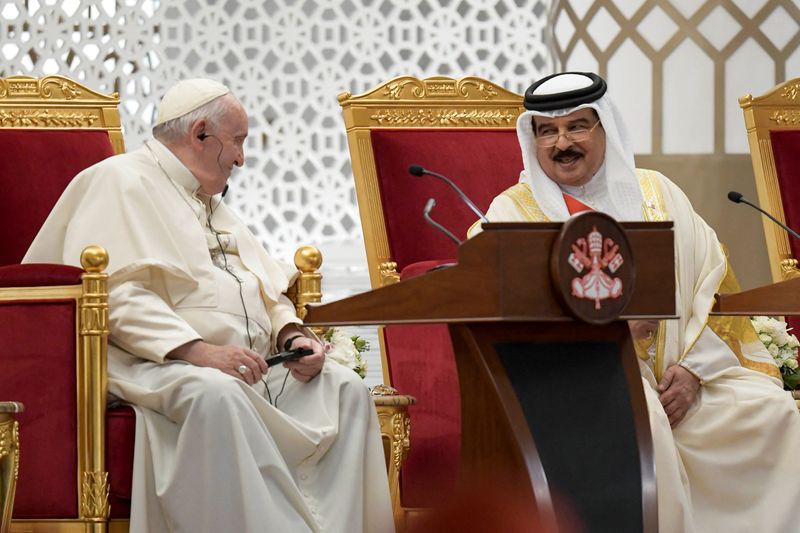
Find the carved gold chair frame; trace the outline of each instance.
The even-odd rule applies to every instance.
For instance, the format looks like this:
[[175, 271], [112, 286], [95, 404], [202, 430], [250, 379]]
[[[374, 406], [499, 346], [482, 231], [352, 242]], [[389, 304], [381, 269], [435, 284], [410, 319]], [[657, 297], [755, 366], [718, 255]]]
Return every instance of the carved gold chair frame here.
[[[107, 276], [102, 271], [107, 264], [107, 255], [101, 247], [86, 247], [80, 259], [85, 270], [82, 285], [0, 289], [0, 300], [75, 299], [78, 312], [76, 327], [77, 349], [77, 392], [78, 478], [76, 482], [80, 516], [73, 520], [13, 521], [9, 531], [46, 531], [51, 532], [82, 531], [104, 531], [108, 513], [108, 483], [105, 468], [105, 431], [107, 331]], [[54, 75], [41, 78], [14, 76], [0, 79], [0, 127], [27, 129], [97, 129], [107, 131], [115, 154], [125, 151], [120, 121], [118, 94], [104, 95], [66, 77]], [[8, 504], [7, 522], [12, 510]]]
[[[379, 129], [450, 129], [457, 128], [486, 129], [515, 127], [517, 116], [524, 111], [521, 97], [489, 81], [476, 77], [453, 78], [445, 77], [416, 78], [409, 76], [401, 76], [381, 84], [363, 94], [354, 96], [348, 91], [338, 96], [344, 119], [366, 251], [371, 287], [376, 288], [400, 281], [396, 263], [391, 255], [370, 132]], [[388, 385], [374, 390], [387, 455], [392, 461], [388, 464], [390, 488], [396, 526], [401, 530], [424, 510], [402, 508], [399, 485], [400, 466], [410, 450], [410, 426], [406, 408], [416, 402], [413, 397], [399, 394]], [[381, 327], [379, 336], [384, 382], [390, 384], [384, 336]]]
[[[108, 332], [107, 275], [103, 272], [108, 262], [107, 252], [99, 246], [88, 246], [81, 254], [81, 263], [85, 271], [80, 285], [9, 288], [0, 288], [0, 301], [75, 300], [77, 312], [76, 332], [77, 344], [76, 372], [77, 421], [78, 478], [76, 482], [79, 505], [79, 517], [71, 520], [26, 520], [12, 521], [10, 532], [73, 532], [104, 531], [98, 522], [108, 520], [108, 476], [105, 470], [105, 422], [107, 379], [107, 338]], [[6, 523], [11, 515], [14, 489], [13, 484], [17, 476], [17, 464], [11, 478]], [[24, 428], [18, 428], [15, 422], [14, 435], [20, 432], [24, 434]]]
[[[472, 77], [457, 79], [446, 77], [433, 77], [422, 79], [409, 76], [401, 76], [383, 83], [363, 94], [355, 96], [346, 91], [338, 96], [344, 118], [367, 257], [371, 286], [376, 288], [399, 281], [396, 264], [391, 256], [370, 133], [377, 129], [426, 129], [461, 128], [484, 129], [515, 127], [517, 117], [524, 111], [520, 96], [484, 79]], [[383, 364], [385, 382], [390, 383], [385, 358]], [[381, 352], [386, 353], [381, 335]]]
[[[770, 132], [777, 130], [800, 130], [800, 77], [778, 85], [763, 95], [755, 97], [748, 93], [738, 99], [743, 111], [760, 206], [785, 223], [784, 209], [778, 179]], [[763, 216], [763, 224], [767, 247], [772, 278], [775, 282], [800, 276], [800, 271], [797, 267], [797, 259], [792, 256], [788, 233]]]

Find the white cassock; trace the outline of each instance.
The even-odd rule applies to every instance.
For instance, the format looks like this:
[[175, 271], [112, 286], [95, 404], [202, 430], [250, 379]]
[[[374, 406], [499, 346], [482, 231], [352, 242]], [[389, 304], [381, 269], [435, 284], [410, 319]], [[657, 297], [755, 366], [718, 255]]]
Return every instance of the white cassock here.
[[283, 294], [296, 272], [269, 257], [243, 223], [216, 197], [203, 196], [193, 175], [166, 147], [152, 139], [139, 150], [105, 160], [81, 173], [66, 189], [23, 261], [77, 264], [83, 246], [97, 243], [109, 250], [109, 306], [110, 310], [109, 393], [136, 406], [137, 422], [131, 521], [131, 532], [359, 532], [393, 532], [391, 504], [377, 417], [367, 389], [356, 373], [329, 360], [320, 374], [308, 383], [297, 382], [281, 365], [271, 369], [264, 382], [251, 386], [220, 371], [164, 358], [169, 351], [196, 338], [217, 345], [250, 346], [263, 355], [274, 351], [276, 334], [287, 324], [300, 322], [290, 301]]
[[[723, 251], [712, 229], [696, 214], [686, 196], [672, 182], [657, 172], [636, 170], [643, 199], [642, 221], [670, 220], [674, 221], [677, 290], [676, 303], [680, 319], [662, 321], [651, 352], [640, 354], [640, 366], [654, 440], [660, 532], [751, 532], [788, 533], [800, 531], [796, 516], [800, 497], [800, 414], [789, 393], [783, 391], [778, 369], [756, 336], [747, 317], [709, 317], [715, 291], [736, 288]], [[684, 419], [672, 430], [658, 398], [657, 384], [667, 367], [679, 363], [701, 380], [702, 386]], [[523, 176], [522, 181], [494, 199], [487, 214], [489, 221], [548, 221]], [[594, 207], [590, 181], [583, 203]], [[476, 224], [471, 230], [470, 237], [479, 230]]]

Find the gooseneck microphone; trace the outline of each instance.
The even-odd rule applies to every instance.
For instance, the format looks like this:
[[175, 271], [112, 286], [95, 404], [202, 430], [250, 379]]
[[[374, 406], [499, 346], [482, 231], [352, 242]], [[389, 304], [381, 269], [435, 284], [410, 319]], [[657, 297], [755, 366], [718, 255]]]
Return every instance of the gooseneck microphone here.
[[777, 219], [769, 213], [753, 203], [744, 198], [741, 193], [734, 191], [730, 191], [727, 196], [729, 200], [735, 203], [744, 203], [759, 211], [785, 230], [795, 238], [800, 240], [800, 234], [799, 234]]
[[429, 198], [423, 210], [423, 215], [427, 223], [435, 228], [441, 232], [454, 242], [458, 246], [462, 245], [462, 241], [460, 240], [452, 233], [440, 224], [431, 218], [430, 215], [431, 210], [435, 207], [436, 203], [434, 198]]
[[419, 165], [411, 165], [408, 169], [409, 173], [415, 176], [419, 176], [428, 175], [440, 179], [449, 185], [457, 194], [466, 205], [484, 222], [489, 222], [484, 213], [480, 211], [477, 207], [461, 189], [453, 182], [448, 178], [438, 173], [426, 169]]

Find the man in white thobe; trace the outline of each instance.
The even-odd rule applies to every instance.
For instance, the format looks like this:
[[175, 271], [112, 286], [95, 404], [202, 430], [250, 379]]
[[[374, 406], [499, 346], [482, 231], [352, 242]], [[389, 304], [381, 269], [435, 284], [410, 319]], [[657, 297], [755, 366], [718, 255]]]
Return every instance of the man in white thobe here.
[[[226, 87], [211, 80], [196, 79], [179, 82], [164, 95], [152, 138], [139, 150], [107, 159], [80, 173], [63, 193], [23, 261], [75, 264], [84, 245], [101, 243], [109, 251], [109, 394], [135, 406], [137, 418], [131, 521], [131, 532], [381, 532], [394, 530], [377, 415], [365, 385], [353, 371], [325, 359], [324, 348], [301, 325], [291, 302], [282, 294], [293, 280], [295, 270], [269, 257], [248, 229], [221, 201], [233, 166], [242, 166], [248, 125], [246, 111]], [[263, 358], [272, 352], [300, 348], [312, 349], [313, 354], [269, 369]]]
[[[800, 530], [796, 517], [800, 494], [800, 415], [790, 395], [782, 389], [781, 373], [758, 339], [747, 317], [709, 317], [714, 292], [737, 289], [725, 255], [713, 230], [697, 215], [681, 190], [660, 173], [635, 168], [631, 145], [618, 111], [606, 95], [606, 81], [590, 73], [563, 73], [540, 79], [525, 92], [525, 111], [516, 122], [525, 168], [518, 183], [495, 198], [487, 214], [489, 221], [561, 221], [586, 208], [601, 211], [621, 221], [649, 221], [670, 220], [674, 221], [678, 320], [632, 322], [631, 326], [637, 349], [655, 448], [660, 532], [790, 532]], [[477, 222], [470, 231], [471, 236], [481, 230]]]

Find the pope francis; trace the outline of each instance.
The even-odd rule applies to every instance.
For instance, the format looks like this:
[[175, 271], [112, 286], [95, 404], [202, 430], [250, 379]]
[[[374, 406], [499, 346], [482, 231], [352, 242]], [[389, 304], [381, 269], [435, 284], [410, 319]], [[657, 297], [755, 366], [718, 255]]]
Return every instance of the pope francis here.
[[[25, 257], [25, 261], [75, 264], [84, 245], [98, 243], [109, 250], [109, 393], [136, 408], [137, 420], [131, 520], [131, 532], [385, 532], [393, 529], [386, 474], [376, 414], [366, 387], [353, 371], [326, 360], [322, 346], [303, 329], [290, 301], [282, 294], [293, 280], [294, 270], [270, 257], [245, 226], [222, 202], [233, 166], [242, 166], [249, 119], [243, 107], [225, 86], [203, 78], [176, 83], [163, 97], [153, 135], [139, 150], [107, 159], [80, 173], [64, 192]], [[263, 358], [272, 352], [307, 347], [313, 354], [269, 369]]]
[[[593, 73], [565, 73], [544, 77], [525, 91], [525, 112], [518, 118], [517, 127], [525, 168], [518, 183], [495, 198], [487, 214], [489, 221], [561, 221], [582, 210], [600, 210], [621, 221], [674, 221], [678, 320], [631, 323], [637, 349], [655, 449], [659, 526], [660, 532], [790, 532], [800, 530], [796, 518], [800, 492], [800, 416], [789, 394], [783, 391], [779, 371], [745, 317], [713, 317], [709, 315], [715, 291], [737, 290], [725, 254], [713, 230], [695, 212], [685, 195], [660, 172], [635, 169], [631, 143], [616, 107], [606, 94], [606, 82]], [[477, 223], [469, 233], [480, 231]]]

